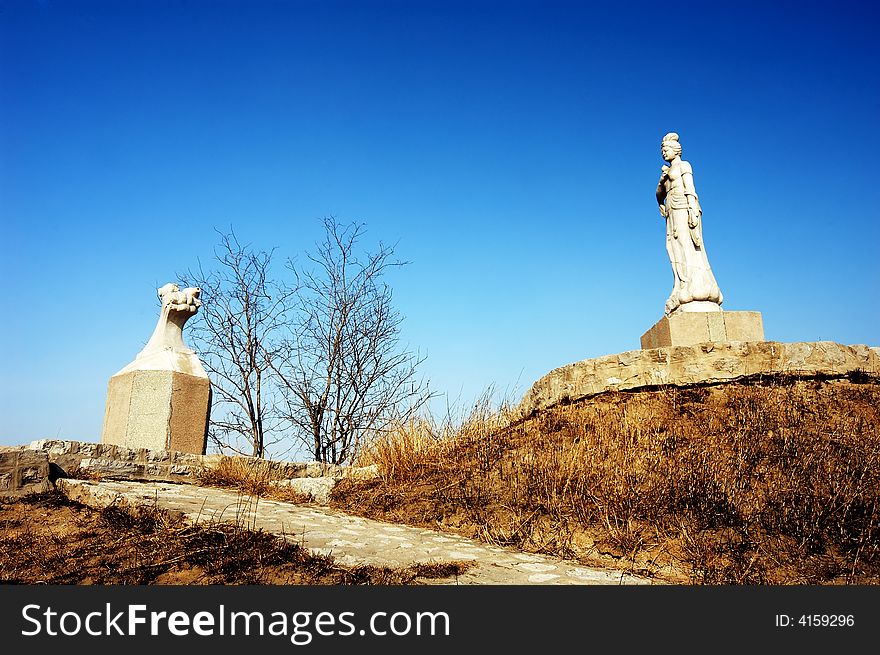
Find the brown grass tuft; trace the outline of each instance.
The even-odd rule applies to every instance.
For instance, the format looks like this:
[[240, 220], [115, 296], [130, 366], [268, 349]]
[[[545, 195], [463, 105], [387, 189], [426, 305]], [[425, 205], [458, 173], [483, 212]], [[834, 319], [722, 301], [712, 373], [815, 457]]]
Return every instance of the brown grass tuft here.
[[272, 484], [286, 478], [271, 461], [252, 458], [232, 457], [224, 456], [217, 465], [202, 470], [198, 481], [200, 485], [235, 489], [243, 494], [299, 504], [310, 502], [312, 499], [310, 494], [299, 492], [288, 486]]
[[206, 486], [212, 486], [226, 488], [234, 488], [247, 494], [260, 496], [265, 494], [271, 482], [279, 480], [283, 477], [272, 467], [270, 462], [255, 458], [233, 457], [223, 456], [216, 465], [203, 469], [199, 476], [199, 484]]

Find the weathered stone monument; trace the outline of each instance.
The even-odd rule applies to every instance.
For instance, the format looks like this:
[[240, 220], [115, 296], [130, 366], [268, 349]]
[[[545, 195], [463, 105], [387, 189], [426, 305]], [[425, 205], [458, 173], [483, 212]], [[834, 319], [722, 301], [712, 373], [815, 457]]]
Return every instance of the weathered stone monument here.
[[677, 133], [669, 133], [663, 139], [661, 146], [662, 158], [669, 164], [662, 166], [656, 196], [660, 212], [666, 221], [666, 248], [672, 269], [674, 282], [672, 291], [665, 304], [665, 316], [641, 337], [641, 348], [648, 349], [670, 346], [686, 346], [705, 342], [764, 341], [761, 313], [753, 311], [721, 311], [723, 297], [708, 261], [702, 230], [702, 211], [696, 191], [691, 164], [681, 158], [682, 150]]
[[182, 332], [183, 326], [198, 310], [201, 304], [199, 288], [188, 288], [181, 291], [176, 284], [169, 283], [157, 290], [161, 303], [160, 317], [149, 341], [133, 362], [111, 377], [109, 382], [101, 443], [127, 447], [201, 454], [205, 452], [211, 401], [210, 381], [197, 355], [184, 344]]

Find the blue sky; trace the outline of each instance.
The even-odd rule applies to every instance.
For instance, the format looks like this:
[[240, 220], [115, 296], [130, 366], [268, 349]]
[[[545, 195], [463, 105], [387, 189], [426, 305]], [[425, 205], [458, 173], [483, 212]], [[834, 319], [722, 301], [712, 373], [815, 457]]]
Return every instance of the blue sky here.
[[705, 245], [728, 309], [761, 310], [768, 340], [880, 344], [878, 244], [880, 240], [880, 85], [877, 78], [879, 10], [870, 3], [367, 2], [0, 2], [0, 212], [7, 307], [2, 327], [0, 444], [49, 437], [99, 440], [108, 378], [134, 358], [152, 332], [158, 312], [154, 289], [213, 252], [217, 229], [232, 225], [243, 240], [286, 256], [299, 256], [321, 237], [321, 216], [367, 224], [366, 243], [391, 242], [411, 265], [391, 275], [407, 343], [427, 356], [422, 372], [451, 403], [468, 404], [490, 384], [515, 400], [541, 375], [568, 362], [639, 348], [639, 336], [660, 318], [673, 280], [664, 248], [664, 225], [654, 200], [663, 134], [678, 131], [702, 201]]

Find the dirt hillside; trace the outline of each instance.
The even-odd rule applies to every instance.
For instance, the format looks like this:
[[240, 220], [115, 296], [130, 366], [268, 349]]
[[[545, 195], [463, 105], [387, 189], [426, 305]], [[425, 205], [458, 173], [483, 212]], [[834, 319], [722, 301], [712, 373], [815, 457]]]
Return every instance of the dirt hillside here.
[[779, 376], [740, 383], [603, 394], [579, 403], [556, 407], [505, 429], [485, 413], [474, 417], [453, 436], [442, 437], [419, 425], [402, 429], [376, 444], [366, 461], [380, 465], [381, 479], [369, 482], [345, 482], [335, 489], [332, 504], [348, 512], [414, 525], [431, 526], [528, 551], [559, 555], [592, 565], [611, 566], [673, 582], [721, 584], [880, 584], [880, 384], [874, 379], [856, 374], [840, 380], [801, 379]]

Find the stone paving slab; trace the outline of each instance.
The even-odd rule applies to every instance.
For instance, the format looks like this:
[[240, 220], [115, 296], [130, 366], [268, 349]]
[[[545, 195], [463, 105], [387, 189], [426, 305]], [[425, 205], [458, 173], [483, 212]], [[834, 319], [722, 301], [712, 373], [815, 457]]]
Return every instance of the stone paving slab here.
[[181, 513], [194, 522], [223, 521], [237, 522], [251, 529], [261, 529], [297, 542], [315, 552], [331, 555], [344, 566], [367, 565], [403, 567], [418, 563], [471, 560], [477, 564], [456, 578], [438, 582], [442, 584], [508, 584], [531, 585], [604, 584], [652, 584], [651, 580], [618, 571], [586, 567], [565, 560], [493, 546], [452, 534], [431, 530], [387, 523], [346, 514], [340, 511], [314, 505], [300, 505], [250, 496], [218, 489], [156, 482], [92, 481], [66, 479], [59, 481], [59, 486], [68, 497], [94, 507], [104, 507], [111, 504], [150, 505]]

